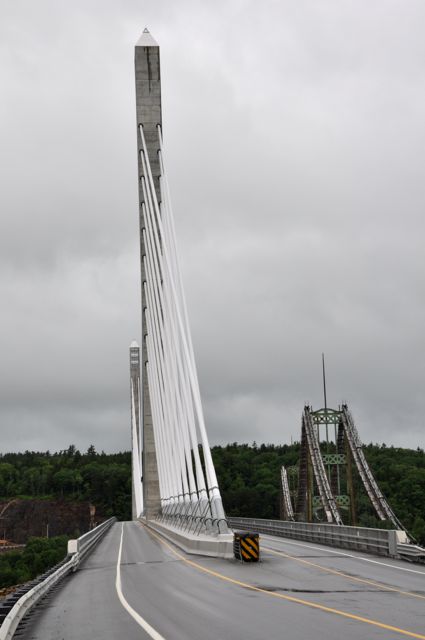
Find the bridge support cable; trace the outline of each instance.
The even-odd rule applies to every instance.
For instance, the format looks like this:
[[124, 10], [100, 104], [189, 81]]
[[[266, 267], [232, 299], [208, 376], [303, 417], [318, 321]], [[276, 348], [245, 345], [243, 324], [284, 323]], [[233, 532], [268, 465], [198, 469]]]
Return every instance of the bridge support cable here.
[[[154, 424], [161, 425], [166, 417], [166, 410], [161, 402], [161, 393], [159, 389], [163, 383], [162, 376], [162, 372], [158, 358], [151, 357], [146, 365], [146, 373], [148, 380], [151, 402], [151, 408]], [[145, 300], [147, 300], [147, 306], [143, 312], [145, 315], [145, 325], [147, 328], [146, 340], [148, 353], [152, 353], [158, 349], [157, 329], [153, 325], [152, 315], [150, 311], [153, 306], [152, 298], [153, 294], [151, 288], [144, 283]], [[163, 460], [167, 452], [163, 444], [156, 449], [156, 453], [158, 461], [158, 477], [161, 491], [161, 495], [174, 495], [170, 492], [165, 494], [165, 488], [169, 486], [170, 482], [166, 476], [166, 472], [169, 468]], [[162, 439], [162, 426], [158, 426], [156, 439]], [[150, 249], [144, 236], [145, 246], [149, 255]], [[146, 256], [143, 258], [145, 270], [147, 273]], [[164, 500], [161, 500], [161, 508], [165, 508]]]
[[351, 453], [365, 489], [378, 517], [382, 520], [390, 520], [397, 529], [405, 529], [394, 513], [378, 485], [366, 460], [362, 447], [363, 446], [353, 419], [346, 405], [342, 405], [341, 419]]
[[[177, 399], [178, 410], [176, 415], [176, 403], [172, 406], [174, 398], [169, 396], [166, 392], [173, 389], [172, 376], [169, 365], [170, 344], [169, 335], [169, 325], [163, 325], [162, 328], [164, 339], [162, 345], [164, 348], [159, 356], [158, 361], [163, 373], [164, 407], [168, 423], [172, 425], [172, 415], [182, 420], [182, 413], [179, 395], [177, 393]], [[184, 495], [187, 503], [189, 495], [187, 488], [186, 477], [186, 466], [183, 461], [181, 452], [182, 444], [178, 439], [179, 434], [173, 428], [173, 435], [177, 435], [177, 440], [174, 438], [171, 442], [172, 448], [171, 455], [167, 457], [170, 462], [173, 456], [173, 452], [177, 452], [179, 459], [179, 464], [182, 480], [182, 492], [178, 488], [178, 481], [174, 483], [174, 493], [170, 494], [175, 498], [177, 494], [180, 503]], [[157, 347], [157, 358], [160, 351], [158, 346], [159, 342], [158, 337], [158, 320], [162, 324], [164, 319], [161, 312], [164, 308], [164, 316], [170, 315], [170, 309], [169, 302], [163, 294], [163, 286], [155, 287], [156, 310], [156, 314], [152, 314], [155, 318], [155, 325], [156, 329], [154, 333]], [[152, 256], [153, 252], [152, 223], [152, 215], [147, 215], [149, 240], [145, 243], [148, 248], [149, 266], [146, 271], [152, 276], [153, 270], [152, 264], [154, 260]], [[196, 488], [193, 481], [193, 471], [190, 475], [192, 500], [197, 498]], [[155, 253], [156, 280], [158, 283], [159, 277], [158, 253]], [[152, 300], [153, 294], [149, 294], [150, 310], [154, 307]], [[144, 188], [146, 200], [150, 205], [151, 203], [149, 196]], [[187, 448], [186, 450], [186, 465], [187, 463]], [[158, 247], [158, 238], [156, 238], [157, 242], [156, 246]], [[170, 469], [175, 469], [173, 464]]]
[[184, 293], [178, 258], [174, 224], [168, 184], [164, 167], [164, 157], [160, 128], [158, 128], [159, 159], [161, 171], [160, 184], [161, 204], [155, 188], [143, 128], [139, 126], [141, 145], [140, 149], [142, 209], [143, 221], [142, 236], [144, 251], [142, 255], [143, 270], [146, 278], [143, 284], [145, 307], [143, 311], [146, 330], [147, 362], [146, 366], [151, 404], [163, 518], [173, 518], [175, 524], [201, 530], [224, 533], [228, 530], [206, 431]]
[[137, 519], [141, 514], [143, 510], [143, 484], [141, 470], [141, 449], [140, 445], [141, 441], [140, 426], [140, 405], [141, 401], [140, 392], [140, 350], [137, 342], [133, 341], [130, 346], [130, 395], [131, 417], [132, 465], [132, 518]]
[[[170, 478], [171, 470], [165, 459], [166, 451], [165, 445], [163, 442], [163, 428], [157, 429], [157, 437], [159, 440], [159, 444], [157, 452], [158, 464], [158, 470], [160, 493], [163, 496], [171, 496], [175, 494], [172, 489], [173, 483], [172, 479]], [[160, 394], [158, 388], [158, 374], [155, 363], [153, 361], [146, 363], [146, 372], [151, 395], [151, 406], [154, 423], [158, 425], [162, 424], [164, 419], [163, 411], [160, 405]], [[161, 499], [161, 506], [162, 510], [167, 510], [170, 506], [171, 498], [165, 499]], [[150, 343], [147, 350], [152, 353], [153, 347]], [[147, 342], [152, 343], [151, 339], [148, 333]], [[148, 321], [148, 332], [151, 324]]]
[[[148, 230], [148, 234], [144, 233], [145, 246], [147, 246], [147, 266], [145, 263], [145, 270], [148, 275], [147, 282], [148, 315], [149, 331], [154, 338], [156, 362], [160, 371], [159, 386], [162, 392], [160, 396], [164, 399], [162, 407], [166, 424], [171, 425], [171, 438], [165, 439], [166, 445], [165, 453], [168, 454], [170, 450], [177, 453], [182, 473], [182, 493], [178, 490], [179, 483], [174, 480], [174, 490], [172, 494], [174, 501], [177, 495], [178, 502], [182, 502], [182, 496], [188, 494], [178, 430], [176, 432], [174, 417], [181, 420], [181, 415], [176, 415], [175, 397], [171, 392], [173, 388], [172, 374], [170, 368], [169, 328], [165, 323], [165, 318], [170, 310], [164, 295], [162, 285], [158, 286], [161, 281], [162, 264], [158, 260], [158, 252], [159, 242], [158, 235], [152, 233], [153, 225], [153, 220], [150, 194], [143, 183], [143, 192], [149, 207], [149, 212], [146, 216]], [[164, 428], [164, 421], [160, 420], [158, 427], [160, 431]], [[172, 461], [172, 456], [167, 456], [168, 464]], [[164, 435], [159, 432], [159, 436], [164, 442]], [[172, 464], [171, 470], [178, 473]], [[152, 286], [154, 281], [157, 286]]]
[[[179, 493], [179, 485], [176, 475], [177, 471], [171, 463], [172, 459], [172, 449], [179, 451], [179, 455], [180, 469], [184, 469], [184, 464], [182, 464], [181, 446], [176, 444], [175, 431], [173, 431], [170, 438], [166, 438], [164, 424], [171, 424], [173, 413], [169, 403], [165, 400], [164, 408], [161, 406], [155, 418], [155, 423], [160, 427], [157, 431], [160, 442], [158, 454], [161, 458], [160, 468], [164, 467], [165, 473], [169, 472], [174, 473], [173, 488], [171, 492], [162, 495], [177, 497]], [[157, 326], [154, 332], [152, 329], [152, 320], [150, 316], [147, 321], [148, 327], [148, 340], [150, 334], [155, 336], [156, 353], [161, 370], [164, 372], [163, 378], [156, 373], [155, 377], [156, 383], [153, 390], [156, 402], [156, 407], [161, 401], [161, 394], [166, 399], [166, 392], [170, 387], [171, 382], [170, 377], [165, 369], [163, 354], [161, 352], [158, 337]], [[153, 306], [151, 293], [149, 291], [147, 298], [151, 307]], [[178, 418], [182, 416], [181, 406], [179, 404]], [[184, 493], [188, 494], [184, 483], [183, 485]], [[152, 353], [154, 347], [150, 346], [148, 350]], [[157, 392], [160, 385], [163, 394]], [[164, 421], [163, 409], [166, 416]], [[166, 457], [164, 462], [162, 453]], [[157, 365], [154, 363], [155, 371]], [[183, 483], [185, 479], [183, 474]]]
[[[168, 182], [164, 166], [162, 138], [160, 128], [158, 125], [158, 132], [160, 148], [159, 156], [161, 175], [160, 181], [161, 197], [161, 212], [164, 225], [164, 231], [171, 250], [171, 256], [173, 260], [173, 269], [177, 276], [177, 291], [183, 314], [185, 331], [189, 349], [189, 353], [196, 382], [198, 386], [197, 374], [187, 310], [184, 292], [179, 265], [177, 243]], [[204, 475], [199, 452], [195, 420], [194, 410], [192, 402], [187, 402], [186, 406], [190, 440], [190, 444], [193, 452], [198, 490], [201, 501], [205, 501], [207, 495]], [[186, 401], [190, 396], [190, 383], [187, 370], [179, 366], [180, 382], [184, 391], [184, 397]]]
[[[169, 309], [163, 296], [162, 288], [155, 288], [155, 306], [153, 302], [154, 295], [152, 292], [151, 281], [148, 277], [148, 287], [147, 298], [149, 302], [148, 307], [148, 334], [154, 335], [155, 350], [158, 364], [161, 370], [160, 386], [163, 391], [165, 423], [173, 425], [172, 434], [172, 439], [166, 439], [166, 444], [170, 443], [173, 450], [178, 452], [180, 467], [183, 473], [182, 477], [183, 485], [183, 494], [188, 502], [188, 494], [186, 480], [184, 471], [185, 465], [182, 458], [182, 446], [173, 419], [175, 415], [178, 421], [183, 419], [179, 395], [177, 394], [178, 412], [177, 410], [174, 396], [170, 396], [169, 391], [173, 389], [173, 378], [170, 372], [169, 359], [163, 351], [170, 352], [169, 343], [170, 339], [167, 327], [163, 325], [163, 319], [160, 311], [162, 307]], [[153, 271], [151, 220], [150, 216], [147, 216], [149, 231], [149, 239], [146, 243], [148, 250], [148, 265], [145, 271], [151, 275]], [[177, 480], [174, 484], [174, 492], [172, 496], [179, 495], [179, 501], [182, 501], [182, 494], [179, 493]], [[159, 426], [159, 436], [164, 442], [164, 434], [160, 432], [164, 427], [164, 421], [161, 420]], [[160, 338], [161, 334], [160, 325], [164, 336], [164, 351], [161, 348]], [[192, 482], [191, 491], [196, 492], [196, 488]], [[159, 270], [156, 262], [156, 272], [157, 278]], [[173, 456], [167, 458], [169, 464]], [[156, 307], [156, 313], [151, 312]], [[172, 464], [171, 471], [175, 470]], [[155, 329], [151, 330], [154, 323]], [[158, 303], [158, 291], [160, 299]], [[166, 447], [166, 452], [170, 451]]]
[[134, 392], [132, 387], [131, 392], [131, 406], [132, 436], [132, 451], [133, 455], [132, 464], [132, 469], [133, 479], [132, 477], [135, 505], [135, 512], [137, 518], [143, 512], [143, 494], [141, 478], [140, 460], [140, 456], [137, 427], [138, 423], [136, 419], [136, 414]]
[[[154, 419], [154, 427], [157, 426], [156, 432], [159, 443], [157, 455], [160, 459], [161, 476], [169, 472], [172, 478], [170, 493], [162, 494], [170, 496], [171, 508], [172, 510], [176, 502], [181, 502], [181, 493], [179, 489], [178, 469], [172, 464], [173, 452], [177, 452], [181, 469], [181, 453], [176, 441], [175, 426], [173, 419], [174, 414], [171, 405], [172, 401], [167, 392], [171, 387], [171, 382], [163, 352], [161, 348], [161, 335], [159, 326], [162, 321], [160, 317], [152, 311], [155, 308], [150, 278], [147, 294], [148, 305], [147, 309], [148, 313], [147, 321], [148, 333], [148, 353], [155, 353], [155, 358], [152, 359], [154, 375], [151, 383], [157, 409]], [[151, 243], [147, 241], [149, 260], [149, 265], [146, 269], [147, 273], [152, 274], [151, 247]], [[165, 430], [165, 424], [171, 425], [170, 432], [167, 437]], [[167, 512], [171, 509], [167, 508]]]
[[339, 525], [343, 524], [335, 499], [332, 493], [320, 450], [319, 441], [317, 433], [313, 423], [309, 406], [305, 407], [303, 415], [303, 427], [305, 431], [311, 461], [314, 475], [319, 492], [320, 498], [325, 512], [326, 518], [329, 523], [335, 523]]
[[281, 485], [282, 495], [283, 517], [282, 519], [290, 521], [294, 521], [295, 519], [290, 492], [287, 472], [286, 468], [282, 464], [281, 471]]
[[[172, 313], [173, 315], [173, 309], [168, 306], [167, 311], [170, 313], [165, 314], [166, 318], [167, 316], [169, 317]], [[195, 487], [193, 485], [191, 488], [191, 494], [196, 496], [196, 492], [194, 491]], [[192, 475], [191, 471], [191, 465], [190, 463], [187, 467], [190, 476]], [[187, 447], [185, 443], [186, 462], [188, 462], [187, 449]], [[183, 435], [184, 442], [187, 443], [187, 439], [185, 436], [186, 434], [184, 430]], [[187, 495], [187, 493], [185, 490], [185, 495]], [[167, 273], [165, 273], [165, 276], [167, 276]], [[174, 369], [175, 367], [175, 361], [174, 363]], [[177, 396], [177, 399], [179, 399], [179, 396]], [[183, 470], [184, 475], [185, 475], [184, 471], [184, 467]], [[164, 288], [166, 292], [166, 288], [164, 287]], [[181, 447], [181, 442], [180, 445]]]
[[[198, 416], [198, 425], [205, 458], [205, 466], [209, 489], [211, 493], [211, 502], [213, 510], [218, 513], [214, 514], [220, 518], [223, 517], [221, 500], [215, 471], [211, 456], [203, 415], [195, 360], [184, 291], [179, 264], [174, 221], [174, 217], [172, 213], [171, 201], [167, 176], [164, 166], [164, 154], [161, 127], [157, 126], [160, 150], [159, 151], [159, 158], [161, 173], [160, 186], [161, 184], [164, 206], [164, 229], [171, 251], [171, 256], [176, 276], [176, 286], [183, 317], [183, 328], [185, 335], [190, 363], [193, 374], [194, 382], [193, 388], [196, 395], [194, 399], [197, 406]], [[199, 461], [194, 463], [199, 467]]]
[[[179, 439], [179, 443], [182, 459], [184, 494], [184, 501], [187, 506], [185, 512], [186, 514], [191, 511], [190, 506], [191, 501], [197, 502], [198, 496], [192, 461], [192, 455], [189, 434], [189, 415], [187, 409], [189, 404], [188, 400], [189, 390], [184, 384], [186, 378], [182, 364], [181, 353], [174, 353], [171, 347], [170, 340], [168, 340], [167, 345], [171, 371], [170, 372], [170, 380], [176, 380], [179, 388], [174, 397], [174, 412], [177, 416], [177, 425], [181, 424], [185, 427], [175, 432]], [[164, 316], [167, 323], [167, 328], [166, 335], [170, 338], [173, 332], [171, 327], [176, 326], [177, 319], [174, 307], [169, 299], [167, 299], [167, 308], [169, 313]], [[164, 289], [165, 293], [170, 292], [169, 274], [167, 270], [164, 275], [165, 284]], [[168, 243], [167, 230], [166, 225], [164, 225], [165, 236], [163, 241]], [[164, 215], [161, 207], [162, 219], [164, 219]], [[194, 445], [197, 450], [197, 440]]]

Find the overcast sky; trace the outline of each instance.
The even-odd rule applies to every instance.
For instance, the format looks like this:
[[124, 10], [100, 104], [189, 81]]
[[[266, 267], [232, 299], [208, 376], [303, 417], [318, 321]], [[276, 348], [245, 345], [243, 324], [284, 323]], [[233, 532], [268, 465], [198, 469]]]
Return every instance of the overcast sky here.
[[140, 341], [140, 297], [136, 133], [133, 57], [135, 43], [146, 25], [161, 46], [164, 139], [187, 296], [210, 442], [288, 442], [299, 437], [303, 404], [322, 407], [321, 352], [326, 353], [329, 406], [348, 402], [363, 441], [425, 447], [424, 340], [425, 312], [424, 254], [425, 148], [425, 6], [422, 0], [370, 0], [366, 3], [344, 0], [214, 0], [120, 0], [0, 0], [0, 306], [0, 450], [61, 449], [73, 443], [84, 450], [92, 442], [98, 450], [113, 451], [130, 448], [128, 346], [133, 339]]

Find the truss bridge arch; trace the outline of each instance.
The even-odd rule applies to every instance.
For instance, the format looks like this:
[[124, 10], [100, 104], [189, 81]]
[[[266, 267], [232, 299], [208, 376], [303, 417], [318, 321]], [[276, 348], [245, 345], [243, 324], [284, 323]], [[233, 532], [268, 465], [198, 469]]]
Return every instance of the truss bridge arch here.
[[[361, 440], [352, 415], [346, 404], [342, 404], [338, 409], [324, 408], [317, 410], [305, 405], [302, 416], [300, 458], [297, 466], [281, 469], [281, 519], [308, 522], [321, 521], [331, 524], [341, 525], [345, 523], [353, 525], [357, 524], [356, 494], [353, 476], [357, 474], [377, 519], [399, 530], [407, 531], [397, 517], [380, 488], [365, 457]], [[329, 431], [334, 435], [329, 439]], [[325, 438], [321, 437], [325, 430]]]

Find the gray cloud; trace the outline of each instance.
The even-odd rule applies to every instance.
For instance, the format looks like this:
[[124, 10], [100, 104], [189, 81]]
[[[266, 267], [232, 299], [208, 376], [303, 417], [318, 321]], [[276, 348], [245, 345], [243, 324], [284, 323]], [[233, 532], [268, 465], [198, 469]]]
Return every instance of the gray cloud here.
[[0, 19], [0, 112], [2, 187], [0, 195], [0, 308], [0, 410], [1, 450], [62, 448], [73, 442], [83, 448], [92, 442], [101, 450], [129, 448], [128, 343], [140, 334], [136, 148], [132, 47], [146, 23], [161, 46], [165, 143], [186, 288], [209, 433], [212, 442], [251, 441], [283, 442], [298, 437], [303, 402], [321, 405], [320, 353], [326, 351], [330, 404], [349, 402], [364, 440], [424, 447], [424, 276], [422, 242], [424, 235], [424, 42], [421, 27], [425, 14], [422, 2], [369, 2], [367, 9], [351, 2], [271, 1], [260, 7], [250, 0], [198, 4], [193, 0], [153, 2], [76, 2], [68, 6], [47, 0], [36, 4], [26, 0], [2, 5]]

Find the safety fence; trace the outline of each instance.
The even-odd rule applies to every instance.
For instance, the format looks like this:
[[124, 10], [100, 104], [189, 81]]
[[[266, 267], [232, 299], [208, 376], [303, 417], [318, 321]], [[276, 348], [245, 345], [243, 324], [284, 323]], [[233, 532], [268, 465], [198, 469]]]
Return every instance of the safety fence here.
[[167, 512], [163, 512], [153, 519], [162, 524], [169, 524], [185, 533], [199, 536], [201, 534], [209, 534], [215, 536], [220, 534], [224, 525], [226, 531], [228, 527], [228, 520], [225, 518], [212, 518], [213, 511], [210, 500], [205, 500], [202, 504], [200, 502], [196, 503], [188, 502], [184, 507], [184, 509], [178, 510], [177, 506]]
[[69, 573], [76, 570], [80, 564], [110, 527], [117, 519], [113, 517], [99, 525], [76, 540], [69, 540], [68, 545], [68, 555], [64, 560], [41, 576], [21, 587], [0, 604], [0, 640], [10, 640], [24, 617], [49, 591], [56, 584]]

